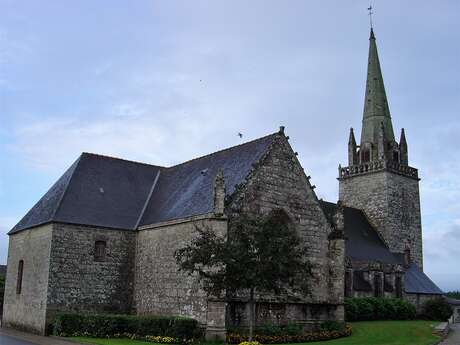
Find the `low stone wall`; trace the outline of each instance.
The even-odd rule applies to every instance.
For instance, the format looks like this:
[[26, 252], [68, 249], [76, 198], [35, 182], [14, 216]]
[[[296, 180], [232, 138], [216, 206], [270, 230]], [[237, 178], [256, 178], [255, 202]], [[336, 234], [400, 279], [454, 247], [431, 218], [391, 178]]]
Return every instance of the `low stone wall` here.
[[403, 298], [413, 304], [416, 308], [417, 313], [421, 313], [422, 311], [423, 305], [426, 301], [440, 297], [440, 295], [422, 294], [413, 294], [405, 293]]
[[[255, 326], [262, 326], [267, 324], [280, 325], [285, 325], [289, 323], [295, 323], [303, 326], [304, 330], [309, 331], [314, 331], [318, 330], [320, 322], [331, 320], [343, 321], [343, 305], [323, 304], [286, 303], [257, 302], [255, 306]], [[231, 327], [246, 328], [249, 326], [249, 307], [248, 303], [242, 302], [233, 302], [228, 304], [227, 309], [226, 319], [227, 328]]]

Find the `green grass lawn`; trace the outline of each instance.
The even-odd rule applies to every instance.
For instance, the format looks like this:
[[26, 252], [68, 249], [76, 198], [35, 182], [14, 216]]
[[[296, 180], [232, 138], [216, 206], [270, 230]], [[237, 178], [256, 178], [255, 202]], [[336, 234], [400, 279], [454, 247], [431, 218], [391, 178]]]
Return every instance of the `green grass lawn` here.
[[351, 323], [354, 331], [350, 337], [321, 342], [321, 344], [334, 345], [432, 345], [440, 338], [431, 334], [434, 328], [440, 322], [426, 321], [369, 321], [367, 322], [357, 322]]
[[[344, 338], [329, 341], [310, 343], [305, 343], [311, 345], [317, 344], [338, 345], [432, 345], [440, 338], [432, 334], [433, 328], [439, 322], [427, 321], [371, 321], [369, 322], [359, 322], [351, 323], [353, 330], [352, 336]], [[152, 345], [155, 343], [124, 339], [98, 339], [92, 338], [74, 337], [73, 339], [83, 343], [102, 345]]]

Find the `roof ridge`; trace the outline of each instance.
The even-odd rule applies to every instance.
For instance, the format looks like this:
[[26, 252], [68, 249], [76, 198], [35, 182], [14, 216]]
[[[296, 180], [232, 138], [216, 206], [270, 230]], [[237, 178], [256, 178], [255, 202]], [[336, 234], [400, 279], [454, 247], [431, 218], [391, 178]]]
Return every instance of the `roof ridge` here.
[[95, 153], [89, 152], [82, 152], [81, 156], [86, 155], [99, 157], [109, 159], [131, 163], [149, 166], [151, 167], [162, 168], [167, 168], [167, 167], [138, 161], [121, 158], [112, 156]]
[[263, 139], [267, 138], [271, 136], [275, 136], [279, 134], [279, 132], [275, 132], [252, 140], [244, 143], [232, 146], [219, 150], [213, 152], [202, 156], [196, 157], [178, 164], [171, 166], [165, 168], [168, 169], [174, 168], [200, 159], [202, 159], [211, 156], [215, 154], [223, 152], [239, 147], [250, 144]]
[[139, 215], [135, 225], [134, 230], [137, 230], [139, 227], [139, 225], [143, 218], [148, 205], [151, 199], [155, 188], [158, 182], [160, 176], [161, 170], [162, 169], [159, 169], [156, 174], [152, 183], [152, 185], [143, 206], [141, 211]]

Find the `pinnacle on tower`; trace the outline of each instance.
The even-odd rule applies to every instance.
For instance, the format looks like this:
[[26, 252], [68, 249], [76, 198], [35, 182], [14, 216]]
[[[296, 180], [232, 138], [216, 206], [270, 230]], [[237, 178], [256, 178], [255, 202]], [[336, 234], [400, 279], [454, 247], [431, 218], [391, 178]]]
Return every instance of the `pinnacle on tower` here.
[[348, 144], [348, 162], [349, 166], [353, 165], [358, 164], [357, 150], [357, 146], [354, 134], [353, 128], [350, 128], [350, 132]]
[[386, 141], [390, 143], [395, 142], [390, 112], [387, 100], [378, 54], [375, 36], [371, 27], [369, 42], [370, 41], [369, 47], [368, 66], [364, 108], [363, 117], [363, 123], [361, 137], [361, 148], [366, 142], [377, 146], [381, 123], [383, 123]]
[[405, 131], [403, 127], [401, 130], [400, 143], [399, 141], [400, 160], [400, 164], [408, 166], [408, 148], [405, 133]]

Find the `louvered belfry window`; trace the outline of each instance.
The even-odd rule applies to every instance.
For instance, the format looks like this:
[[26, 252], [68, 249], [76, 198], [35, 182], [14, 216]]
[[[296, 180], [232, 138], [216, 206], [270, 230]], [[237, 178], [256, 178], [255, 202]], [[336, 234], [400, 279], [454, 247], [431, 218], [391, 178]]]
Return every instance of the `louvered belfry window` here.
[[102, 262], [100, 261], [105, 261], [106, 255], [106, 241], [96, 241], [95, 244], [95, 251], [94, 260], [97, 261]]
[[18, 266], [18, 272], [17, 281], [16, 292], [17, 294], [21, 294], [22, 288], [23, 273], [24, 267], [24, 261], [22, 260], [20, 260]]

